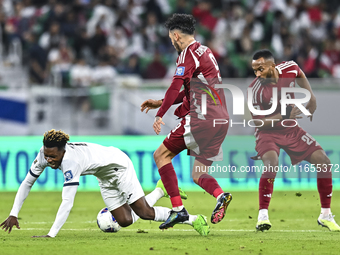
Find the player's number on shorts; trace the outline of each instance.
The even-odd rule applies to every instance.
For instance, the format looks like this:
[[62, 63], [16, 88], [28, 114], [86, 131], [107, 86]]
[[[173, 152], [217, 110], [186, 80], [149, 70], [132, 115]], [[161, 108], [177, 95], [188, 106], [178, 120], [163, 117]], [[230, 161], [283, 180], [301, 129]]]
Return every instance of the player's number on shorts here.
[[213, 54], [211, 53], [209, 53], [209, 56], [213, 63], [217, 71], [219, 71], [219, 68], [216, 60]]
[[306, 145], [311, 145], [315, 140], [310, 134], [307, 133], [301, 137], [302, 141], [306, 142], [308, 144]]

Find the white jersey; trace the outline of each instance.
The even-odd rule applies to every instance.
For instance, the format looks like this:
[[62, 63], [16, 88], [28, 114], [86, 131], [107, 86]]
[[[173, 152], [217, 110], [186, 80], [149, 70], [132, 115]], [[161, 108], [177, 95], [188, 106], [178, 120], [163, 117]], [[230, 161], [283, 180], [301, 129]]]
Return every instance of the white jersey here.
[[[79, 178], [83, 175], [94, 175], [103, 182], [106, 180], [112, 182], [114, 179], [118, 179], [127, 168], [129, 160], [128, 156], [123, 152], [117, 148], [113, 147], [107, 147], [92, 143], [67, 143], [65, 147], [65, 153], [63, 157], [62, 162], [59, 168], [63, 173], [64, 177], [64, 186], [79, 185]], [[44, 157], [44, 151], [43, 146], [31, 166], [30, 172], [34, 177], [38, 178], [40, 175], [48, 165], [47, 161]]]
[[[65, 153], [59, 168], [63, 173], [65, 179], [62, 194], [62, 202], [59, 208], [55, 221], [48, 234], [51, 237], [55, 237], [65, 222], [72, 208], [79, 181], [80, 175], [93, 175], [97, 177], [103, 195], [104, 201], [111, 210], [117, 208], [127, 202], [132, 203], [144, 195], [143, 191], [135, 173], [132, 163], [128, 156], [116, 147], [105, 147], [97, 144], [89, 143], [67, 143], [65, 147]], [[17, 193], [10, 215], [17, 217], [21, 208], [33, 185], [36, 180], [48, 165], [44, 155], [44, 148], [42, 147], [39, 152], [24, 180], [21, 184]]]

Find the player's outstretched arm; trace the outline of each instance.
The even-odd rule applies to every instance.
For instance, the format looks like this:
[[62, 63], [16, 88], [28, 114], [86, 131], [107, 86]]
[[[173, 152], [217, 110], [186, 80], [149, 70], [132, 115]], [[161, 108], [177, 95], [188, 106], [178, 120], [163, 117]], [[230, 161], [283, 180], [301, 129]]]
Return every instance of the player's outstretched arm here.
[[141, 104], [141, 111], [142, 113], [145, 109], [147, 111], [144, 113], [149, 113], [147, 112], [151, 109], [155, 109], [159, 108], [162, 104], [163, 100], [157, 100], [149, 99], [145, 101]]
[[55, 237], [58, 233], [61, 228], [66, 221], [73, 206], [75, 195], [77, 191], [78, 185], [73, 185], [75, 186], [64, 186], [62, 193], [62, 202], [58, 210], [56, 218], [48, 234], [47, 235], [39, 236], [31, 236], [34, 237]]
[[8, 229], [8, 233], [11, 233], [13, 226], [15, 226], [19, 229], [20, 229], [19, 225], [18, 218], [17, 219], [20, 210], [32, 187], [37, 178], [35, 177], [29, 172], [24, 180], [21, 184], [16, 195], [12, 209], [9, 216], [5, 221], [0, 224], [0, 227], [5, 230], [5, 233]]
[[316, 98], [313, 92], [309, 82], [307, 78], [302, 70], [300, 70], [300, 73], [297, 80], [296, 80], [298, 84], [301, 88], [307, 89], [311, 94], [311, 98], [308, 103], [307, 102], [306, 108], [312, 115], [307, 117], [310, 117], [310, 121], [312, 121], [313, 115], [317, 107]]
[[16, 225], [17, 229], [20, 229], [19, 223], [17, 217], [13, 216], [9, 216], [5, 221], [0, 224], [0, 228], [1, 226], [3, 230], [4, 229], [5, 233], [8, 229], [8, 234], [10, 234], [14, 225], [15, 227]]

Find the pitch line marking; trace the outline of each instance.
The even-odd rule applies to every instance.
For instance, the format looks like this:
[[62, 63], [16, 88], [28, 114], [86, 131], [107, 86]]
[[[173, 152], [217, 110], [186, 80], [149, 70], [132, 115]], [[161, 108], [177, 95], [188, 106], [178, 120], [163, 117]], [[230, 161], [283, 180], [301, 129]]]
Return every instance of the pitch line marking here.
[[[212, 229], [213, 232], [256, 232], [256, 230], [238, 229]], [[326, 231], [318, 230], [270, 230], [270, 232], [289, 232], [287, 233], [294, 232], [324, 232]], [[33, 230], [41, 231], [46, 230], [47, 232], [50, 228], [21, 228], [20, 230], [32, 231]], [[84, 231], [88, 230], [93, 231], [99, 231], [99, 229], [88, 229], [85, 228], [81, 229], [62, 229], [60, 230], [67, 231]], [[197, 232], [193, 229], [171, 229], [171, 231], [186, 232]], [[121, 231], [125, 232], [126, 231], [135, 232], [139, 230], [140, 229], [123, 229], [119, 231]], [[155, 232], [159, 232], [161, 230], [157, 229], [142, 229], [145, 231]], [[18, 230], [16, 229], [12, 229], [16, 231]]]

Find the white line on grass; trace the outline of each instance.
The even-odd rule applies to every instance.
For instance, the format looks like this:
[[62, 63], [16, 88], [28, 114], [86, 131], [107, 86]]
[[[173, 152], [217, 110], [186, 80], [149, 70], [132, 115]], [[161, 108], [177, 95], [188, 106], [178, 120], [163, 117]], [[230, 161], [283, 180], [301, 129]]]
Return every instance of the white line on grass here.
[[[256, 232], [255, 230], [239, 229], [214, 229], [211, 231], [218, 232]], [[270, 230], [270, 232], [323, 232], [325, 231], [319, 230]], [[97, 231], [97, 229], [62, 229], [60, 230], [67, 231], [85, 231], [89, 230], [93, 231], [93, 230]], [[29, 231], [36, 230], [49, 230], [49, 228], [22, 228], [19, 230], [25, 230]], [[171, 231], [188, 232], [195, 231], [194, 229], [171, 229]], [[136, 232], [141, 229], [123, 229], [120, 231], [127, 231]], [[143, 229], [141, 230], [155, 232], [157, 231], [158, 232], [161, 230], [155, 229]]]

